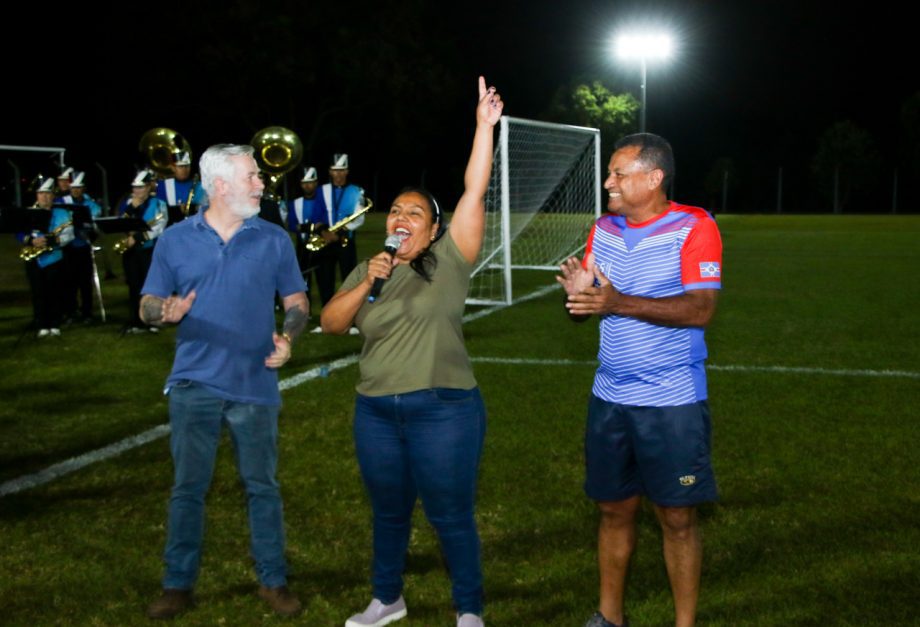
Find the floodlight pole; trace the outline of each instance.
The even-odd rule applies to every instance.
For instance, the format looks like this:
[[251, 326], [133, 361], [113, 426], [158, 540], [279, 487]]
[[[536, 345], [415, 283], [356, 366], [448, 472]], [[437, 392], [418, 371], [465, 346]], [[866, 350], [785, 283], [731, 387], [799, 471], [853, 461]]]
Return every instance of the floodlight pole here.
[[641, 94], [640, 124], [639, 133], [645, 133], [646, 129], [647, 101], [647, 87], [646, 83], [647, 77], [647, 66], [645, 56], [640, 57], [641, 73], [641, 84], [640, 88]]
[[666, 59], [671, 55], [672, 47], [670, 36], [663, 34], [641, 34], [621, 33], [614, 36], [614, 45], [616, 56], [622, 59], [638, 60], [640, 67], [640, 91], [639, 132], [646, 133], [647, 123], [647, 64], [649, 59]]

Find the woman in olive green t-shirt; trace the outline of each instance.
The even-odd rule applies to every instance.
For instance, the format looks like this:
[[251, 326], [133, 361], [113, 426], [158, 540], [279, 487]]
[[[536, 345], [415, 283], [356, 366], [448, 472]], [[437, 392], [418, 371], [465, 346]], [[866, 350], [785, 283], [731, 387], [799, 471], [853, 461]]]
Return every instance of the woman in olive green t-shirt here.
[[[498, 94], [480, 76], [474, 140], [464, 179], [465, 187], [447, 231], [443, 228], [441, 210], [429, 192], [418, 188], [405, 189], [393, 202], [386, 222], [387, 234], [401, 240], [394, 256], [384, 251], [356, 268], [321, 312], [322, 331], [343, 335], [354, 323], [366, 338], [361, 356], [354, 425], [357, 457], [374, 512], [373, 599], [364, 612], [348, 619], [346, 627], [380, 626], [406, 616], [402, 576], [415, 501], [420, 496], [427, 517], [437, 531], [452, 580], [452, 592], [459, 627], [483, 626], [482, 580], [478, 534], [474, 519], [476, 481], [485, 428], [485, 411], [464, 346], [461, 321], [472, 268], [482, 245], [485, 221], [484, 201], [492, 164], [494, 125], [500, 120], [503, 104]], [[387, 279], [378, 297], [369, 299], [376, 278]]]

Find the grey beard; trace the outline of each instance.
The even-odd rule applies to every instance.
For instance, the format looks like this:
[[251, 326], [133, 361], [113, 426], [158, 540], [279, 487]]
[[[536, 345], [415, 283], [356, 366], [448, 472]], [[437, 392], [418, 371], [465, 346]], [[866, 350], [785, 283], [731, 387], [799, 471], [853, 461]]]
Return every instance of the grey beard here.
[[254, 216], [260, 212], [260, 208], [258, 205], [254, 207], [249, 206], [245, 201], [241, 202], [234, 202], [230, 204], [230, 208], [233, 214], [245, 220]]

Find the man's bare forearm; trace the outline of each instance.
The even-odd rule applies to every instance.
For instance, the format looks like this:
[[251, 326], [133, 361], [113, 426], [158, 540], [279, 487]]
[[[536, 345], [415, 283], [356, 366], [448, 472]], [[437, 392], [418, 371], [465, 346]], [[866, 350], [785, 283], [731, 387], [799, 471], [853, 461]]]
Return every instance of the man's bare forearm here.
[[309, 305], [307, 300], [303, 297], [303, 301], [299, 299], [286, 308], [285, 317], [283, 324], [283, 334], [292, 340], [302, 333], [306, 327], [309, 320]]
[[142, 321], [149, 325], [160, 326], [164, 325], [163, 316], [163, 307], [165, 300], [161, 298], [147, 294], [142, 296], [139, 314]]

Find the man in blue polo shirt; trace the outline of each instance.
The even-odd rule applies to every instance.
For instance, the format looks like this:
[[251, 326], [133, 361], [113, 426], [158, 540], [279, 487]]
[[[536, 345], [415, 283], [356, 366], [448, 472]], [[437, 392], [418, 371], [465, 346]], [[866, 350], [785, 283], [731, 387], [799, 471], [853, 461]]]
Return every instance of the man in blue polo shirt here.
[[585, 437], [586, 495], [597, 503], [601, 516], [598, 540], [600, 583], [600, 606], [584, 627], [613, 627], [626, 624], [623, 597], [629, 561], [636, 542], [636, 518], [642, 494], [652, 502], [663, 533], [663, 550], [675, 607], [675, 626], [686, 627], [694, 624], [700, 580], [702, 549], [695, 506], [718, 497], [710, 458], [710, 422], [706, 381], [704, 329], [714, 314], [721, 281], [722, 246], [716, 223], [706, 211], [669, 200], [665, 192], [674, 173], [674, 159], [670, 143], [655, 134], [639, 133], [618, 140], [604, 185], [609, 194], [608, 213], [599, 219], [590, 233], [584, 263], [573, 257], [562, 263], [559, 281], [567, 291], [566, 308], [575, 321], [594, 315], [601, 316], [599, 362], [589, 405]]
[[[163, 593], [147, 610], [150, 618], [171, 618], [193, 605], [192, 590], [198, 575], [204, 524], [204, 499], [210, 483], [222, 427], [225, 423], [232, 434], [239, 472], [247, 494], [252, 554], [260, 584], [259, 595], [278, 613], [289, 617], [301, 611], [300, 601], [287, 589], [282, 503], [276, 477], [279, 394], [277, 370], [290, 358], [292, 341], [306, 326], [309, 308], [291, 240], [283, 229], [257, 217], [263, 186], [251, 146], [220, 144], [206, 150], [199, 162], [202, 183], [210, 200], [210, 208], [168, 228], [160, 238], [144, 288], [140, 315], [149, 324], [177, 323], [175, 363], [167, 380], [174, 478], [169, 508]], [[281, 295], [286, 317], [280, 334], [275, 330], [274, 299], [276, 291]]]

